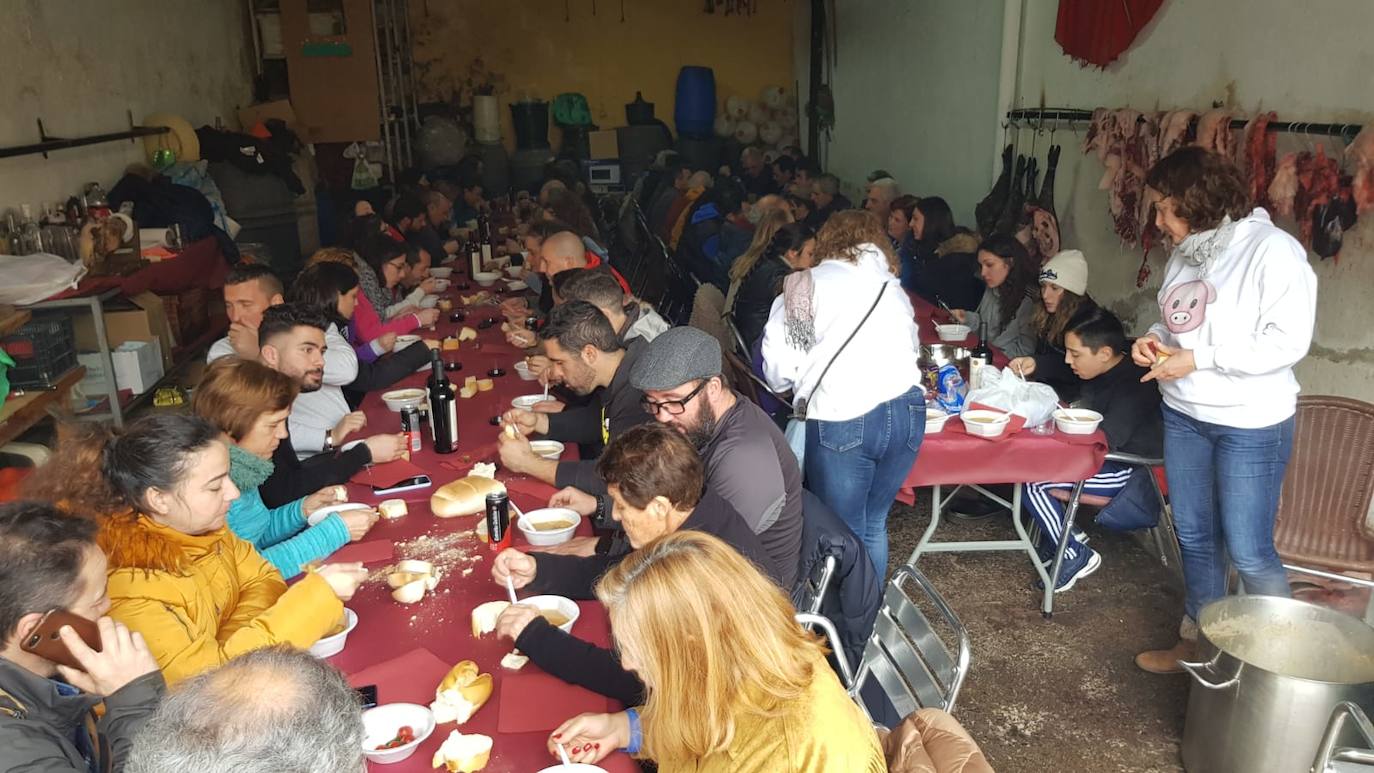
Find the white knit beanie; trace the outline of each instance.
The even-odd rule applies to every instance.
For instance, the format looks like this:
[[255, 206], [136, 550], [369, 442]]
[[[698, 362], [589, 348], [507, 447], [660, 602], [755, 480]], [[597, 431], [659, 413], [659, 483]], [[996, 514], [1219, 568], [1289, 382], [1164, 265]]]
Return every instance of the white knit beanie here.
[[1041, 283], [1049, 282], [1077, 295], [1086, 295], [1088, 276], [1088, 264], [1082, 251], [1070, 249], [1062, 251], [1054, 255], [1042, 268], [1038, 278]]

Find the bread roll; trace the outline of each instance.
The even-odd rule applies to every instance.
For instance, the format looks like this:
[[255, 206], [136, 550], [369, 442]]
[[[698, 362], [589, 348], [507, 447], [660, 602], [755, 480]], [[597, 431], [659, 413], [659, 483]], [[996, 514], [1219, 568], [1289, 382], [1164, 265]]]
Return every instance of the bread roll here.
[[489, 760], [493, 742], [490, 737], [478, 734], [464, 735], [455, 729], [435, 753], [432, 760], [432, 767], [437, 768], [443, 765], [449, 773], [475, 773], [482, 770]]
[[508, 601], [498, 600], [481, 604], [473, 609], [471, 614], [473, 637], [479, 638], [495, 629], [497, 619], [504, 610], [511, 605]]
[[460, 329], [457, 337], [459, 341], [475, 340], [477, 337], [477, 331], [470, 327], [465, 326]]
[[436, 690], [436, 698], [431, 707], [436, 723], [454, 722], [461, 724], [467, 721], [489, 698], [493, 689], [492, 675], [478, 673], [478, 667], [473, 661], [465, 660], [455, 665], [444, 678]]
[[478, 390], [474, 382], [473, 385], [460, 387], [459, 394], [460, 398], [469, 399], [476, 395]]
[[445, 518], [475, 514], [485, 511], [485, 497], [491, 493], [506, 492], [504, 484], [489, 478], [469, 476], [451, 482], [440, 487], [431, 496], [431, 510], [436, 517]]
[[402, 517], [408, 513], [408, 509], [405, 501], [401, 499], [389, 499], [381, 502], [377, 507], [382, 518], [389, 519], [394, 519]]
[[519, 670], [529, 662], [529, 657], [521, 654], [516, 649], [504, 655], [499, 664], [504, 668], [511, 670]]

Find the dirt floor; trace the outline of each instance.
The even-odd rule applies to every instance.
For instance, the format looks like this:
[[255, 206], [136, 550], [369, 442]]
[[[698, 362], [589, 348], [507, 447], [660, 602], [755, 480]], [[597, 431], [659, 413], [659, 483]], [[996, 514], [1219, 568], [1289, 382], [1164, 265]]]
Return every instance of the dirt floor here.
[[[1057, 597], [1054, 618], [1046, 621], [1039, 612], [1039, 596], [1029, 588], [1036, 576], [1025, 553], [927, 554], [916, 564], [942, 594], [970, 632], [972, 663], [956, 707], [956, 717], [969, 729], [998, 773], [1182, 771], [1178, 756], [1187, 699], [1187, 676], [1153, 676], [1137, 669], [1132, 660], [1139, 649], [1173, 645], [1182, 608], [1181, 594], [1162, 565], [1132, 538], [1087, 526], [1092, 546], [1104, 556], [1100, 570]], [[890, 571], [906, 561], [929, 521], [929, 491], [921, 491], [915, 507], [896, 505], [889, 520], [891, 547]], [[1005, 515], [965, 525], [943, 519], [936, 539], [1008, 539], [1015, 533]]]

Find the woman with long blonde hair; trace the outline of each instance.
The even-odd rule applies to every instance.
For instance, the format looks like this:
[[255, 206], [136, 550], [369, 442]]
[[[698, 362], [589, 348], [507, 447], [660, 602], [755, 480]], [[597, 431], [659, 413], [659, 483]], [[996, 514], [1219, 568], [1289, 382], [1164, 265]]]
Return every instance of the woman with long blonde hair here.
[[900, 266], [883, 223], [872, 212], [853, 210], [834, 213], [816, 235], [815, 268], [790, 274], [784, 282], [783, 295], [774, 301], [761, 341], [765, 379], [776, 393], [792, 392], [794, 413], [803, 423], [804, 432], [789, 431], [795, 452], [800, 447], [807, 488], [827, 503], [862, 540], [880, 577], [887, 570], [887, 515], [898, 491], [914, 463], [924, 432], [925, 400], [918, 366], [919, 342], [913, 309], [899, 282]]
[[644, 706], [615, 714], [585, 714], [572, 718], [554, 731], [549, 744], [562, 743], [573, 760], [594, 763], [618, 748], [656, 762], [660, 771], [807, 773], [879, 773], [887, 769], [875, 732], [857, 705], [846, 694], [825, 660], [825, 651], [816, 636], [803, 630], [793, 619], [794, 610], [786, 596], [751, 563], [718, 538], [701, 532], [681, 531], [654, 540], [608, 571], [597, 585], [597, 596], [607, 608], [623, 665], [637, 673], [648, 690]]

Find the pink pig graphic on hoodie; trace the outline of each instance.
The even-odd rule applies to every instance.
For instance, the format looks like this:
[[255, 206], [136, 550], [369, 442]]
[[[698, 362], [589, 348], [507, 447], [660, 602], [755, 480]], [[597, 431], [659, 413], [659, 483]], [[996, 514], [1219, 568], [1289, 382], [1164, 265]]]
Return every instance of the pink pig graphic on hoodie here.
[[1217, 299], [1217, 290], [1208, 280], [1199, 279], [1179, 284], [1170, 289], [1161, 307], [1162, 318], [1169, 331], [1175, 335], [1189, 332], [1201, 327], [1206, 317], [1206, 306]]

